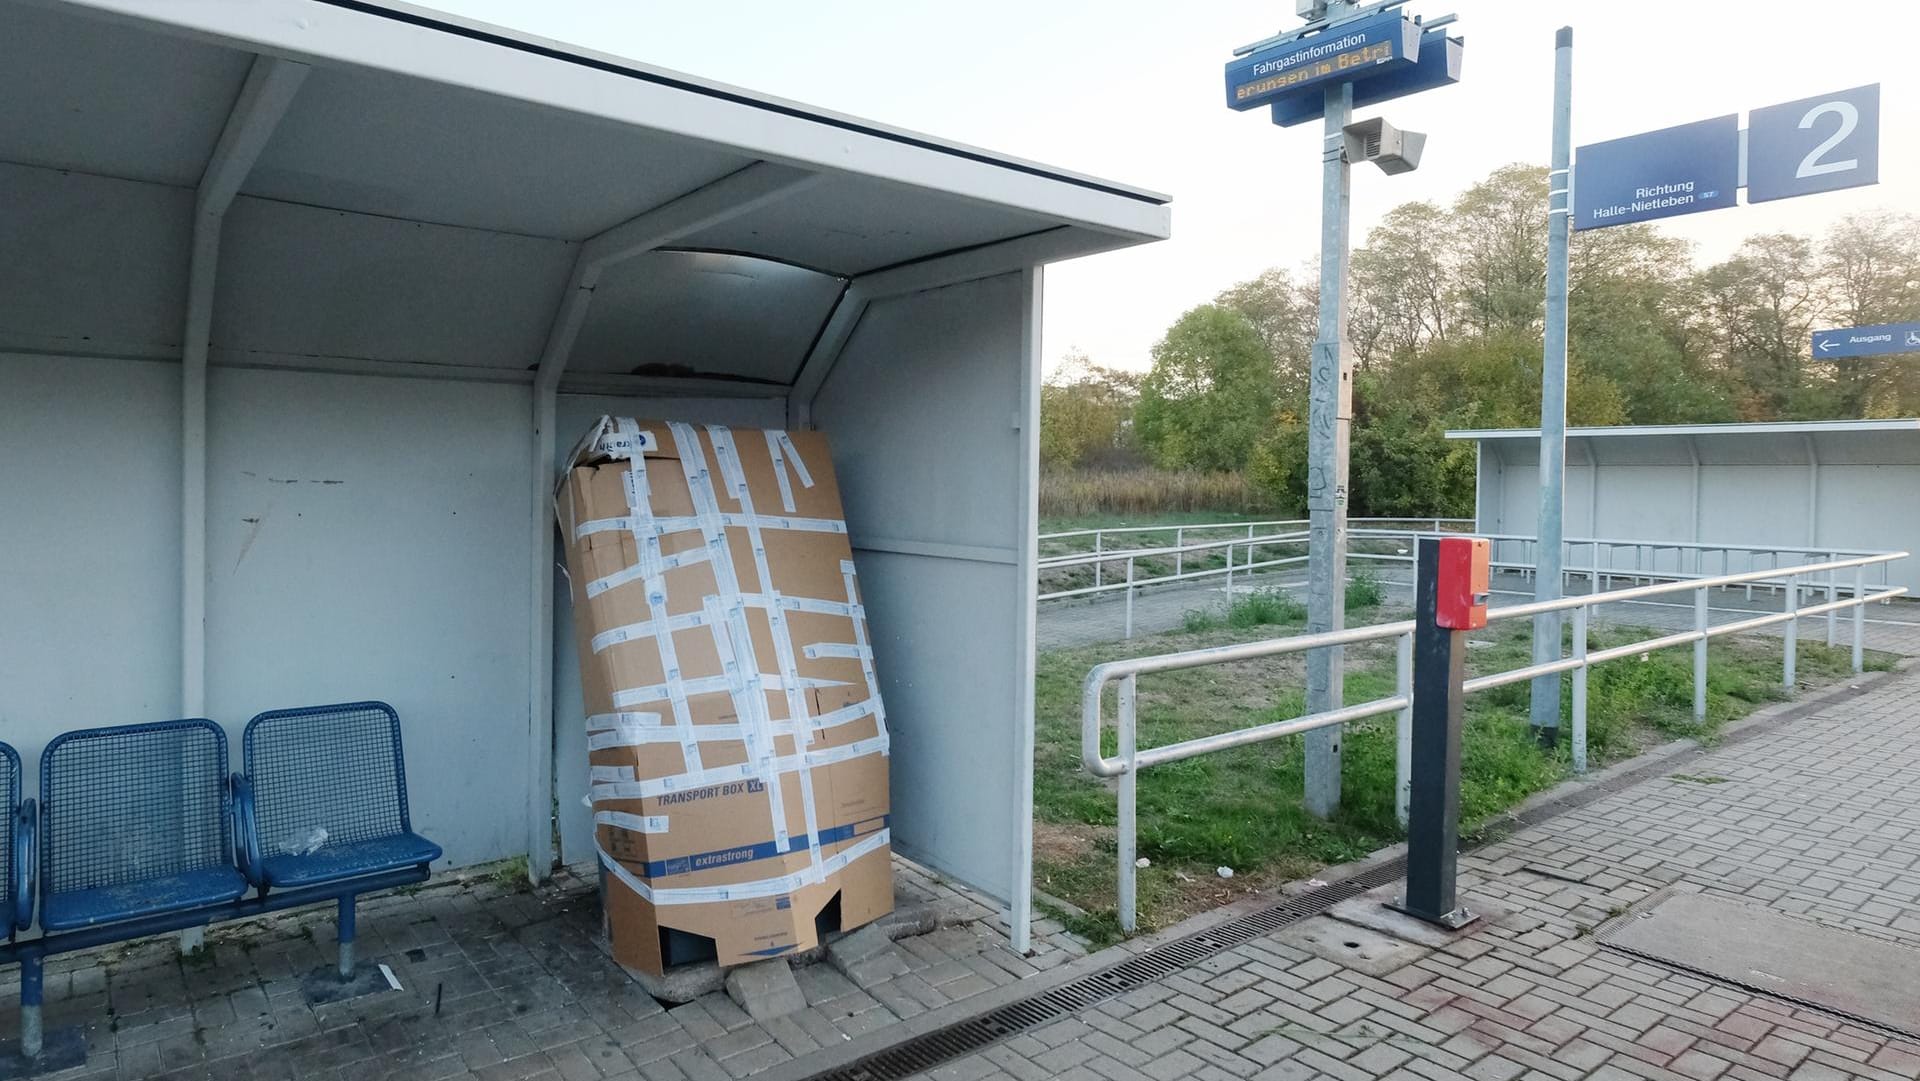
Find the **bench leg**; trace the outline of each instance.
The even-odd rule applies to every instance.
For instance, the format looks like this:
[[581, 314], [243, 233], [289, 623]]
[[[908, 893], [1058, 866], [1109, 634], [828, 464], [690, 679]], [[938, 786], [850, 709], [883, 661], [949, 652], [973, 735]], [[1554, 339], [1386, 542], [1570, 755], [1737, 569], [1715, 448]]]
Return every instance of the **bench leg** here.
[[35, 1059], [40, 1056], [43, 1045], [42, 1010], [43, 988], [43, 960], [35, 955], [22, 959], [20, 976], [21, 1014], [21, 1053], [24, 1058]]
[[352, 894], [340, 898], [338, 904], [337, 931], [338, 953], [338, 975], [342, 982], [350, 980], [354, 971], [355, 905], [356, 899]]

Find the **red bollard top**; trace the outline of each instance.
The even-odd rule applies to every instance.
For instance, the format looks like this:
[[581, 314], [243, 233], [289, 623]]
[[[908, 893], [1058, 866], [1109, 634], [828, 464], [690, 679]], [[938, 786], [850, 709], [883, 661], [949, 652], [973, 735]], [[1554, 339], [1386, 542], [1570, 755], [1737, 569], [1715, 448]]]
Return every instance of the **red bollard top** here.
[[1441, 539], [1437, 573], [1436, 623], [1441, 627], [1457, 630], [1479, 629], [1486, 625], [1489, 587], [1489, 542], [1485, 538], [1447, 537]]

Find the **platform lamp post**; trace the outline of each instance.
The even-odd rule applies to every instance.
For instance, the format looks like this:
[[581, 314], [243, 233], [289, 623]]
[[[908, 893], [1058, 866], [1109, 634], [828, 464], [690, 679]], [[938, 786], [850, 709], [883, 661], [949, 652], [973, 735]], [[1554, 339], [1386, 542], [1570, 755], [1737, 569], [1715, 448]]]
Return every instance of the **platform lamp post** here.
[[[1238, 111], [1269, 104], [1274, 122], [1285, 127], [1318, 119], [1323, 122], [1319, 325], [1310, 365], [1308, 504], [1309, 518], [1308, 633], [1338, 630], [1343, 626], [1347, 533], [1348, 464], [1352, 407], [1353, 352], [1346, 333], [1351, 163], [1371, 161], [1391, 175], [1417, 169], [1425, 141], [1424, 134], [1402, 131], [1377, 118], [1353, 123], [1353, 109], [1458, 81], [1463, 44], [1438, 28], [1455, 21], [1451, 15], [1423, 23], [1398, 12], [1407, 0], [1358, 3], [1353, 0], [1296, 0], [1296, 13], [1308, 21], [1304, 27], [1236, 49], [1226, 68], [1227, 104]], [[1304, 804], [1310, 813], [1326, 819], [1339, 808], [1341, 787], [1341, 729], [1332, 726], [1305, 734]], [[1331, 646], [1309, 654], [1306, 708], [1311, 714], [1338, 708], [1344, 701], [1342, 649]]]

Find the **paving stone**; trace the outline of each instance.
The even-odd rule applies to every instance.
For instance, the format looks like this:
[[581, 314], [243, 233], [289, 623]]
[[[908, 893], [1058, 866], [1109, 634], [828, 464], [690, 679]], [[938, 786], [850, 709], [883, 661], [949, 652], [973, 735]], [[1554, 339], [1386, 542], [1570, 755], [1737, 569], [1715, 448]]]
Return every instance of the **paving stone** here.
[[805, 1009], [807, 1002], [788, 962], [783, 959], [772, 959], [728, 969], [725, 981], [726, 992], [753, 1020], [762, 1023]]

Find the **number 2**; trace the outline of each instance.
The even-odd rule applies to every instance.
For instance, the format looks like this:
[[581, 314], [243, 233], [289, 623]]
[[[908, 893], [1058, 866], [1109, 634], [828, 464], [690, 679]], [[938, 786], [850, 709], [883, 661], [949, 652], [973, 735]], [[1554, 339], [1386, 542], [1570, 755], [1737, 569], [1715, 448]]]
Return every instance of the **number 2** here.
[[1810, 130], [1818, 117], [1828, 113], [1836, 114], [1841, 120], [1835, 132], [1806, 155], [1796, 171], [1795, 178], [1807, 178], [1855, 169], [1860, 165], [1857, 158], [1826, 162], [1818, 160], [1824, 155], [1833, 150], [1855, 131], [1859, 123], [1859, 109], [1851, 102], [1836, 100], [1817, 105], [1805, 114], [1797, 126], [1803, 130]]

